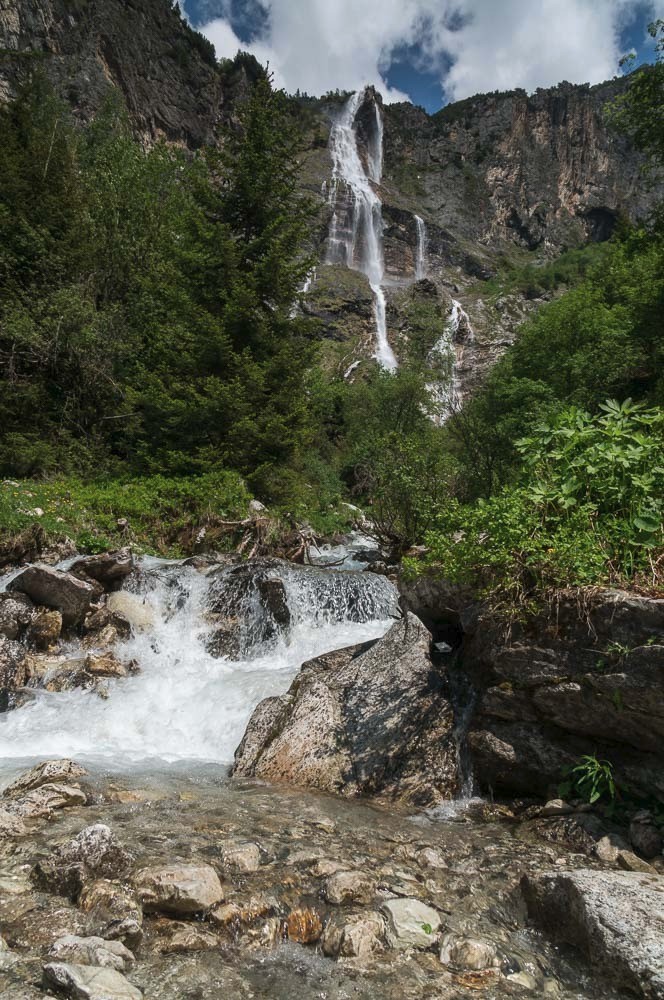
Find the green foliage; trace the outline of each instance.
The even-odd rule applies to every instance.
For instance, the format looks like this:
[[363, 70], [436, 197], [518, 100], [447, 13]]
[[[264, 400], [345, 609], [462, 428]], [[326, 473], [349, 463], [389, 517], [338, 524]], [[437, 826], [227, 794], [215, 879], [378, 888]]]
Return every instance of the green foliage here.
[[0, 471], [6, 475], [101, 474], [200, 475], [218, 467], [239, 470], [265, 499], [284, 501], [312, 434], [303, 388], [314, 358], [311, 324], [292, 308], [311, 262], [304, 253], [311, 208], [297, 193], [298, 135], [286, 96], [273, 90], [263, 71], [221, 146], [193, 159], [160, 144], [145, 153], [132, 136], [122, 107], [112, 97], [87, 129], [77, 127], [38, 75], [13, 103], [0, 108], [0, 385]]
[[649, 157], [651, 166], [664, 162], [664, 20], [660, 19], [648, 25], [648, 31], [656, 44], [656, 61], [654, 65], [643, 65], [632, 74], [627, 92], [617, 98], [607, 110], [607, 117], [617, 130], [630, 136], [635, 145]]
[[517, 483], [472, 504], [449, 501], [438, 515], [436, 528], [425, 537], [429, 550], [427, 565], [438, 569], [446, 578], [467, 584], [517, 605], [551, 589], [602, 583], [619, 583], [641, 578], [652, 586], [661, 583], [659, 566], [664, 545], [664, 412], [658, 408], [648, 409], [629, 400], [621, 405], [609, 400], [596, 417], [572, 407], [552, 421], [539, 423], [528, 437], [516, 443], [523, 461]]
[[617, 790], [613, 774], [613, 765], [607, 760], [599, 760], [595, 755], [583, 755], [573, 767], [566, 768], [564, 772], [566, 779], [559, 787], [559, 794], [564, 798], [573, 795], [592, 805], [601, 802], [611, 806], [617, 797]]
[[[0, 538], [15, 536], [38, 521], [51, 539], [67, 536], [73, 539], [81, 551], [104, 551], [130, 541], [137, 548], [165, 555], [183, 555], [189, 547], [186, 543], [194, 538], [201, 528], [221, 518], [245, 517], [250, 496], [243, 482], [235, 472], [217, 471], [199, 477], [171, 478], [161, 476], [86, 482], [76, 479], [58, 479], [48, 482], [3, 483], [0, 487]], [[119, 531], [117, 521], [121, 518], [130, 522], [127, 531]]]
[[502, 295], [510, 293], [519, 293], [530, 299], [537, 298], [552, 292], [563, 286], [569, 287], [575, 285], [592, 270], [597, 268], [610, 253], [610, 245], [606, 243], [591, 243], [583, 247], [568, 249], [554, 260], [539, 264], [527, 263], [520, 266], [512, 266], [503, 273], [487, 282], [485, 289], [489, 294]]

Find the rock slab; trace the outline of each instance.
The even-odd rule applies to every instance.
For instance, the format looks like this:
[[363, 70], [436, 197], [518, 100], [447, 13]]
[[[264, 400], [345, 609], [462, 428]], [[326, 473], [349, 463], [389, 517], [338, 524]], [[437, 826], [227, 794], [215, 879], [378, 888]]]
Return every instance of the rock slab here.
[[556, 938], [581, 950], [600, 974], [609, 973], [614, 986], [621, 987], [649, 1000], [662, 1000], [664, 996], [664, 877], [634, 872], [583, 870], [571, 872], [557, 872], [523, 876], [521, 886], [530, 917]]

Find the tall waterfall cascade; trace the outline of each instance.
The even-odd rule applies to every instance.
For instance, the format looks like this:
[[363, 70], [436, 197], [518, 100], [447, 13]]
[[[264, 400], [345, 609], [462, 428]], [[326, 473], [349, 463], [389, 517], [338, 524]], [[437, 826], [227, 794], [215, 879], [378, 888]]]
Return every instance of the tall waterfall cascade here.
[[465, 344], [471, 342], [475, 337], [469, 317], [458, 300], [452, 299], [452, 307], [445, 328], [444, 334], [434, 346], [429, 355], [429, 360], [432, 365], [442, 360], [450, 365], [449, 378], [430, 383], [428, 387], [438, 409], [437, 422], [442, 424], [462, 405], [463, 397], [459, 372], [463, 357]]
[[334, 209], [330, 225], [326, 264], [343, 264], [362, 273], [368, 278], [374, 298], [374, 315], [376, 327], [376, 343], [375, 358], [387, 370], [396, 370], [397, 360], [387, 337], [386, 300], [383, 287], [384, 269], [382, 204], [375, 186], [381, 183], [383, 164], [383, 122], [380, 109], [374, 101], [375, 119], [367, 149], [366, 164], [362, 161], [357, 140], [356, 117], [365, 99], [366, 91], [358, 91], [351, 96], [331, 131], [330, 146], [333, 164], [332, 179], [329, 188], [329, 200]]
[[427, 242], [426, 227], [424, 221], [417, 213], [414, 217], [416, 225], [417, 239], [415, 263], [415, 280], [421, 280], [426, 277], [427, 265], [426, 257], [427, 255]]

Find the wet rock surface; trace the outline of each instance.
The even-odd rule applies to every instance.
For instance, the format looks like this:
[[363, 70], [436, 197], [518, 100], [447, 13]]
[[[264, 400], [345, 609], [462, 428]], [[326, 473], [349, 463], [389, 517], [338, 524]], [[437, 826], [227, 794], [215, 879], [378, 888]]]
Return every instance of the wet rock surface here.
[[[0, 995], [16, 1000], [53, 994], [76, 997], [167, 1000], [195, 995], [203, 1000], [323, 996], [419, 1000], [423, 996], [457, 1000], [473, 987], [490, 988], [491, 999], [554, 994], [562, 1000], [617, 1000], [625, 995], [611, 983], [607, 987], [576, 952], [560, 952], [526, 922], [519, 880], [547, 878], [555, 861], [555, 878], [587, 877], [589, 867], [598, 887], [604, 878], [650, 879], [606, 869], [602, 862], [539, 839], [532, 821], [496, 820], [489, 807], [451, 811], [447, 819], [377, 807], [307, 791], [242, 781], [220, 782], [216, 768], [204, 767], [186, 776], [160, 770], [109, 780], [96, 771], [88, 775], [90, 804], [60, 812], [56, 823], [37, 825], [17, 842], [0, 842], [0, 926], [11, 958], [0, 960]], [[57, 857], [60, 863], [73, 852], [79, 865], [83, 853], [89, 870], [79, 894], [59, 895], [62, 882], [34, 883], [25, 872]], [[109, 829], [113, 843], [131, 845], [134, 857], [118, 877], [98, 877], [85, 842], [109, 844], [109, 836], [85, 831]], [[262, 863], [254, 870], [231, 869], [224, 860], [224, 845], [258, 845]], [[335, 903], [328, 899], [330, 882], [339, 873], [364, 890]], [[152, 908], [162, 891], [169, 902], [179, 892], [188, 912]], [[129, 941], [119, 930], [132, 921], [139, 933]], [[221, 885], [225, 901], [214, 903]], [[44, 968], [44, 990], [36, 987]]]
[[429, 653], [431, 637], [424, 625], [410, 613], [369, 649], [340, 651], [305, 664], [286, 695], [263, 702], [256, 708], [235, 758], [234, 774], [289, 782], [352, 795], [359, 794], [396, 798], [427, 806], [456, 791], [456, 749], [452, 735], [453, 721], [444, 670], [435, 668]]
[[584, 870], [566, 873], [549, 873], [524, 877], [522, 885], [530, 916], [557, 938], [581, 950], [596, 967], [614, 982], [643, 997], [664, 998], [664, 878], [624, 872], [602, 873]]

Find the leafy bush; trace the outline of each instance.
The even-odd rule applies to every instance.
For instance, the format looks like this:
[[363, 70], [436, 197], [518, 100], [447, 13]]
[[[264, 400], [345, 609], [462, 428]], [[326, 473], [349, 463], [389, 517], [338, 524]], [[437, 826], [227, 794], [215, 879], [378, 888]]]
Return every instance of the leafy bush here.
[[[435, 567], [446, 577], [518, 604], [553, 588], [604, 583], [640, 583], [643, 587], [661, 588], [664, 557], [664, 412], [658, 408], [648, 409], [629, 400], [621, 404], [608, 400], [596, 417], [572, 407], [551, 422], [542, 423], [517, 444], [523, 462], [519, 484], [504, 488], [494, 496], [468, 505], [451, 500], [439, 511], [437, 528], [427, 534], [427, 568]], [[422, 568], [410, 563], [410, 573]]]

